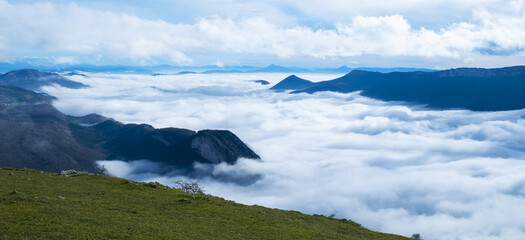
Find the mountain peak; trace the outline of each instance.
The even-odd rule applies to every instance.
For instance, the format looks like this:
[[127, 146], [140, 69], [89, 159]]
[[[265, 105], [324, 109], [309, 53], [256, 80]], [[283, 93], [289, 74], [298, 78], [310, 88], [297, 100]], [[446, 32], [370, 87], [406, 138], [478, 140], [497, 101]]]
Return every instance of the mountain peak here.
[[352, 69], [346, 66], [347, 65], [343, 65], [339, 67], [340, 68], [335, 69], [335, 71], [340, 72], [342, 71], [347, 72], [351, 71]]
[[276, 90], [282, 90], [280, 91], [287, 90], [298, 90], [306, 88], [314, 84], [313, 82], [303, 79], [295, 75], [291, 75], [286, 78], [271, 88], [269, 89]]
[[272, 64], [262, 69], [269, 71], [271, 70], [272, 71], [281, 71], [288, 70], [288, 68], [283, 66]]

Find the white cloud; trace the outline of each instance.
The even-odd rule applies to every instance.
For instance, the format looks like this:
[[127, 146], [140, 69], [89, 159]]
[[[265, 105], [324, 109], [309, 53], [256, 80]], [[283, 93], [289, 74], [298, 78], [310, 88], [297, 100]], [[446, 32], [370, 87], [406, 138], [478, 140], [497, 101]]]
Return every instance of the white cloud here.
[[[67, 113], [79, 115], [97, 112], [124, 122], [146, 122], [158, 127], [180, 127], [192, 129], [229, 129], [235, 133], [262, 157], [262, 162], [242, 159], [235, 166], [221, 165], [212, 171], [217, 176], [228, 175], [239, 181], [259, 173], [263, 178], [248, 187], [209, 179], [201, 179], [200, 183], [207, 192], [243, 203], [298, 210], [308, 213], [330, 214], [336, 211], [336, 217], [350, 218], [372, 229], [410, 236], [414, 233], [421, 233], [424, 239], [522, 239], [525, 234], [525, 224], [520, 218], [524, 215], [525, 193], [525, 110], [504, 112], [437, 111], [386, 103], [362, 97], [357, 94], [319, 93], [312, 95], [301, 94], [297, 95], [267, 91], [265, 87], [250, 80], [265, 79], [275, 84], [287, 74], [235, 74], [158, 76], [89, 74], [89, 78], [74, 75], [74, 79], [94, 87], [76, 90], [52, 87], [44, 88], [47, 92], [60, 98], [55, 107]], [[144, 181], [157, 181], [168, 184], [173, 183], [173, 176], [155, 174], [156, 165], [141, 161], [127, 164], [121, 162], [107, 163], [106, 167], [118, 175]], [[318, 81], [339, 77], [334, 75], [310, 75], [301, 76]]]
[[[150, 20], [127, 14], [104, 11], [73, 4], [66, 5], [46, 3], [22, 4], [14, 4], [2, 1], [0, 7], [0, 53], [4, 60], [9, 56], [24, 56], [31, 53], [49, 56], [65, 53], [71, 55], [105, 56], [109, 58], [128, 59], [144, 64], [155, 63], [159, 60], [168, 61], [178, 64], [193, 64], [192, 56], [230, 54], [242, 56], [258, 55], [275, 56], [282, 58], [301, 57], [324, 58], [351, 57], [367, 55], [389, 56], [436, 57], [467, 60], [488, 55], [498, 55], [523, 56], [525, 42], [525, 15], [522, 8], [523, 1], [515, 1], [505, 4], [501, 11], [489, 11], [484, 7], [475, 8], [473, 17], [467, 21], [454, 22], [439, 29], [415, 28], [405, 16], [393, 14], [378, 16], [368, 16], [356, 15], [333, 24], [334, 29], [314, 27], [305, 25], [280, 25], [268, 18], [258, 17], [225, 18], [208, 16], [193, 23], [172, 23], [161, 20]], [[471, 6], [473, 1], [465, 1], [466, 5]], [[329, 6], [333, 7], [338, 5], [332, 2]], [[356, 2], [350, 2], [348, 6], [353, 6]], [[445, 1], [435, 1], [441, 5]], [[419, 6], [413, 2], [412, 7]]]
[[65, 52], [75, 54], [102, 54], [121, 58], [146, 59], [156, 56], [170, 58], [176, 63], [186, 63], [191, 60], [178, 50], [182, 42], [186, 41], [182, 46], [191, 46], [190, 40], [180, 33], [175, 33], [176, 38], [170, 37], [170, 28], [173, 32], [178, 30], [177, 26], [161, 21], [154, 21], [142, 19], [131, 15], [101, 11], [79, 6], [75, 4], [61, 5], [56, 5], [48, 3], [22, 4], [12, 4], [2, 1], [0, 5], [0, 32], [8, 49], [8, 53], [43, 52], [51, 55], [58, 52]]
[[71, 56], [65, 56], [61, 57], [58, 57], [54, 58], [54, 63], [57, 64], [76, 64], [80, 63], [79, 59], [75, 57]]

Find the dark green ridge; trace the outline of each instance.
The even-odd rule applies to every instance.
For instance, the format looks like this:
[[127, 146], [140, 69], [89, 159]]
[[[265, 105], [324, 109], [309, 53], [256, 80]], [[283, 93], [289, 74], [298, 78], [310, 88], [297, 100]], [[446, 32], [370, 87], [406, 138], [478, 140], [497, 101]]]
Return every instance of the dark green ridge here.
[[0, 168], [0, 238], [5, 239], [395, 239], [409, 239], [399, 236], [371, 231], [349, 220], [331, 218], [320, 215], [311, 216], [294, 211], [287, 211], [256, 206], [247, 206], [204, 194], [190, 194], [158, 184], [134, 182], [119, 178], [88, 174], [67, 176], [27, 169]]
[[510, 67], [489, 69], [479, 68], [462, 68], [431, 72], [397, 72], [383, 73], [358, 70], [354, 70], [346, 75], [337, 79], [313, 83], [301, 78], [302, 85], [298, 86], [289, 81], [293, 76], [285, 79], [276, 85], [281, 90], [296, 90], [291, 93], [311, 93], [327, 91], [346, 93], [358, 91], [364, 96], [385, 101], [400, 101], [420, 105], [435, 109], [466, 109], [474, 111], [496, 111], [517, 110], [525, 108], [525, 66]]
[[11, 86], [0, 86], [0, 144], [0, 166], [20, 168], [29, 168], [52, 172], [58, 172], [71, 169], [98, 172], [95, 161], [104, 159], [130, 161], [147, 159], [167, 166], [165, 171], [170, 171], [169, 167], [176, 167], [191, 173], [195, 162], [210, 164], [218, 164], [224, 162], [231, 164], [235, 164], [238, 158], [260, 159], [260, 157], [232, 132], [225, 130], [201, 130], [197, 132], [188, 129], [172, 128], [156, 129], [148, 124], [125, 124], [109, 119], [97, 114], [92, 114], [81, 117], [68, 116], [60, 112], [51, 105], [55, 97]]

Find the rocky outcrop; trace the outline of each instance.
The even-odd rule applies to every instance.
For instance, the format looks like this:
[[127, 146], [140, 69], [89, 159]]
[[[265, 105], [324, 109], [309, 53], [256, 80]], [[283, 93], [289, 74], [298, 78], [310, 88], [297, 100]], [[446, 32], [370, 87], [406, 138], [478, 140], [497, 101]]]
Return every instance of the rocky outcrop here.
[[260, 157], [247, 146], [235, 135], [231, 132], [226, 130], [203, 130], [192, 136], [191, 148], [201, 155], [207, 162], [215, 164], [223, 162], [233, 164], [239, 158], [259, 159]]

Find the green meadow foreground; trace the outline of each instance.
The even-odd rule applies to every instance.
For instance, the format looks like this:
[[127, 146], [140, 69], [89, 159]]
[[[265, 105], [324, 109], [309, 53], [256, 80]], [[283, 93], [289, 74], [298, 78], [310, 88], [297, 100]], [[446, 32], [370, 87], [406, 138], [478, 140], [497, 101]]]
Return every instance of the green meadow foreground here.
[[316, 215], [312, 216], [293, 211], [287, 211], [256, 206], [248, 206], [204, 194], [191, 194], [158, 184], [133, 182], [123, 179], [98, 175], [90, 175], [86, 174], [67, 176], [27, 169], [0, 168], [0, 239], [7, 239], [408, 239], [404, 237], [371, 231], [351, 221]]

